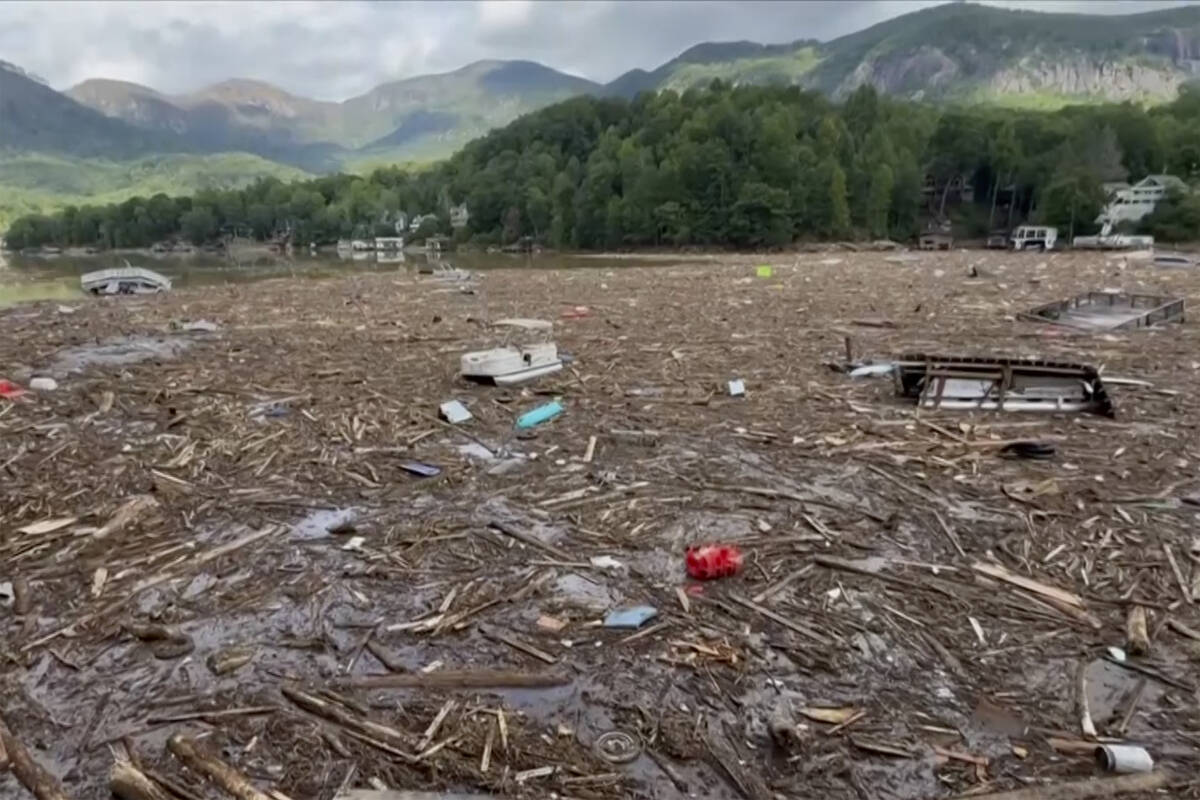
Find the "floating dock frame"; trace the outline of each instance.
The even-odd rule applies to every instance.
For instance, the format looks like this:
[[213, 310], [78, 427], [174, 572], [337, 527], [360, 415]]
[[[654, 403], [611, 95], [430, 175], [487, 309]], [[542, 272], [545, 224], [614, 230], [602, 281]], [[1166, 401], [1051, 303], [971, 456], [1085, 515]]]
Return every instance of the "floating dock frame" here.
[[1148, 327], [1167, 322], [1183, 322], [1185, 317], [1185, 303], [1184, 299], [1154, 295], [1096, 291], [1090, 291], [1067, 299], [1055, 301], [1018, 314], [1018, 319], [1053, 324], [1083, 330], [1107, 330]]
[[1063, 412], [1088, 412], [1110, 417], [1115, 416], [1115, 409], [1104, 388], [1098, 371], [1091, 366], [1035, 359], [959, 357], [907, 354], [898, 359], [894, 373], [897, 394], [914, 399], [922, 407], [946, 409]]

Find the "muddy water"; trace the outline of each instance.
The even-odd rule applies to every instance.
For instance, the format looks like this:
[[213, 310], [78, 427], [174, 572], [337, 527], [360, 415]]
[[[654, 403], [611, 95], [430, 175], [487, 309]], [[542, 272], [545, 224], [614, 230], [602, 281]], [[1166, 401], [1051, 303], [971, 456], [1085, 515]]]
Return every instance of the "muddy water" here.
[[[67, 302], [84, 298], [78, 278], [88, 272], [128, 265], [152, 269], [170, 278], [176, 288], [243, 283], [276, 278], [327, 278], [355, 272], [418, 272], [444, 265], [473, 271], [510, 268], [608, 268], [644, 265], [639, 259], [568, 254], [508, 255], [477, 252], [449, 253], [441, 257], [429, 257], [423, 254], [398, 254], [376, 257], [374, 253], [338, 254], [332, 252], [315, 255], [271, 256], [235, 262], [225, 257], [208, 254], [161, 256], [140, 253], [81, 256], [24, 256], [0, 252], [0, 308], [33, 301], [56, 300]], [[654, 263], [668, 265], [682, 260], [654, 258]]]

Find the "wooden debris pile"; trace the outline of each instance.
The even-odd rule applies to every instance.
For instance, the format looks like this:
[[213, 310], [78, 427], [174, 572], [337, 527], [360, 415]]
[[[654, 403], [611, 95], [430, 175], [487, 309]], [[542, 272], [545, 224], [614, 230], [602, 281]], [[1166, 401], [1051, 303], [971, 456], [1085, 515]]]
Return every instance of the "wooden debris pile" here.
[[[174, 291], [171, 295], [83, 304], [65, 323], [48, 304], [0, 312], [0, 377], [22, 381], [73, 354], [57, 390], [0, 403], [0, 639], [6, 659], [0, 738], [9, 768], [0, 795], [76, 798], [332, 798], [353, 790], [419, 790], [444, 796], [777, 798], [1104, 797], [1196, 796], [1200, 600], [1199, 332], [1190, 322], [1167, 329], [1078, 334], [1016, 320], [1020, 309], [1100, 285], [1181, 298], [1200, 290], [1200, 275], [1068, 254], [938, 253], [896, 264], [873, 252], [775, 257], [769, 277], [756, 277], [761, 258], [710, 258], [696, 265], [486, 273], [474, 296], [418, 275], [390, 274]], [[856, 359], [927, 351], [1085, 362], [1100, 368], [1118, 409], [1116, 419], [1060, 413], [1019, 414], [918, 409], [894, 397], [890, 381], [847, 378], [846, 349]], [[547, 318], [569, 363], [561, 373], [521, 388], [476, 387], [457, 378], [459, 354], [489, 345], [485, 321], [506, 316]], [[702, 582], [686, 577], [684, 552], [699, 544], [734, 544], [745, 557], [738, 575]], [[1095, 747], [1116, 742], [1145, 746], [1156, 763], [1150, 774], [1102, 776]], [[113, 360], [113, 341], [154, 339], [188, 342]], [[517, 416], [558, 398], [565, 412], [518, 432]], [[647, 606], [655, 613], [637, 628], [605, 627], [609, 613]], [[437, 414], [445, 401], [460, 400], [473, 418], [452, 425]], [[191, 318], [216, 321], [199, 332], [178, 324]]]

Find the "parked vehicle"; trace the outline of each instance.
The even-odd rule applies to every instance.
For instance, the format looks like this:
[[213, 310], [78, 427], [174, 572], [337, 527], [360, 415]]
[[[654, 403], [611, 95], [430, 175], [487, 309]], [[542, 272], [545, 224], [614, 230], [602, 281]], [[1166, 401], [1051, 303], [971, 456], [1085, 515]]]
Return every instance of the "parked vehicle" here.
[[1054, 248], [1058, 239], [1058, 233], [1057, 228], [1048, 226], [1021, 225], [1013, 233], [1011, 239], [1012, 250], [1024, 250], [1028, 249], [1049, 250]]

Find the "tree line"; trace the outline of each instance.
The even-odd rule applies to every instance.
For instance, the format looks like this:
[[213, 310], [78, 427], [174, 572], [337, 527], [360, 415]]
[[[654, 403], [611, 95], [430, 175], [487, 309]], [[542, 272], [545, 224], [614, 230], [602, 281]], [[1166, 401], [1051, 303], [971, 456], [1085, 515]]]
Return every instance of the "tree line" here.
[[[1027, 220], [1088, 232], [1105, 199], [1102, 183], [1167, 172], [1194, 184], [1200, 177], [1200, 88], [1186, 86], [1173, 103], [1148, 109], [1130, 103], [1071, 106], [1055, 112], [1021, 111], [985, 106], [949, 107], [895, 100], [862, 86], [839, 105], [818, 93], [787, 87], [732, 87], [715, 80], [707, 89], [642, 94], [632, 100], [579, 97], [542, 109], [473, 141], [450, 159], [421, 169], [386, 167], [366, 176], [337, 175], [289, 183], [267, 178], [239, 190], [204, 190], [188, 198], [157, 195], [106, 206], [69, 207], [56, 214], [22, 216], [7, 230], [7, 245], [16, 249], [50, 244], [107, 248], [140, 247], [175, 237], [201, 245], [231, 234], [266, 240], [283, 236], [300, 245], [329, 243], [341, 238], [394, 235], [402, 216], [427, 215], [418, 237], [441, 233], [480, 244], [508, 244], [526, 237], [557, 248], [587, 249], [656, 246], [782, 247], [803, 239], [879, 238], [910, 239], [930, 220], [950, 219], [963, 234], [980, 235]], [[1200, 239], [1200, 193], [1174, 195], [1138, 226], [1164, 239]], [[465, 228], [451, 230], [448, 208], [465, 202], [471, 215]]]

